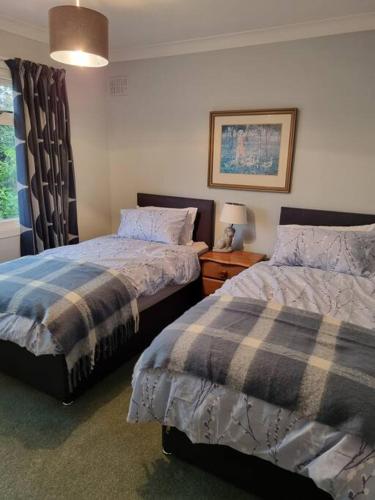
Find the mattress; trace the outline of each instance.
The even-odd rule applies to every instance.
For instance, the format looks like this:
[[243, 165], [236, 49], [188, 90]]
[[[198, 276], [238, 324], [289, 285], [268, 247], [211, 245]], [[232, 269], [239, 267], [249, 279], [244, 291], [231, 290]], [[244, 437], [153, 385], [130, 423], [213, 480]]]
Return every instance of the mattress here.
[[[149, 308], [158, 303], [187, 286], [190, 282], [185, 284], [179, 285], [173, 285], [167, 286], [161, 289], [156, 293], [152, 295], [144, 295], [138, 298], [138, 307], [139, 313]], [[203, 242], [194, 242], [191, 246], [197, 254], [198, 256], [204, 253], [208, 250], [208, 246]]]
[[[310, 477], [321, 488], [337, 499], [357, 498], [366, 495], [375, 499], [375, 451], [356, 437], [337, 431], [323, 424], [302, 419], [292, 412], [231, 389], [188, 374], [178, 374], [162, 370], [148, 370], [138, 374], [135, 368], [132, 400], [128, 421], [142, 421], [157, 420], [164, 425], [174, 426], [187, 434], [192, 442], [228, 445], [246, 454], [252, 454], [291, 471]], [[353, 322], [369, 328], [375, 328], [375, 280], [303, 267], [276, 267], [261, 262], [228, 281], [215, 293], [270, 300], [307, 310], [330, 315], [341, 320]], [[147, 399], [147, 395], [152, 393], [152, 400]]]
[[138, 298], [138, 309], [139, 313], [149, 308], [158, 303], [180, 290], [187, 286], [188, 284], [182, 285], [173, 285], [167, 286], [161, 289], [153, 295], [144, 295]]

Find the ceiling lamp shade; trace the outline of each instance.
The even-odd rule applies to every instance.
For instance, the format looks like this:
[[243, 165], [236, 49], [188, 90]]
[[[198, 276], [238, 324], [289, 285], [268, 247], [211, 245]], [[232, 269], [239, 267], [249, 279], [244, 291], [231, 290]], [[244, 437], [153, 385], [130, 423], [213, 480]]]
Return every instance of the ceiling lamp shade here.
[[79, 6], [66, 5], [53, 7], [49, 11], [50, 55], [55, 60], [62, 63], [71, 65], [87, 67], [100, 67], [108, 65], [108, 20], [103, 14], [91, 9]]

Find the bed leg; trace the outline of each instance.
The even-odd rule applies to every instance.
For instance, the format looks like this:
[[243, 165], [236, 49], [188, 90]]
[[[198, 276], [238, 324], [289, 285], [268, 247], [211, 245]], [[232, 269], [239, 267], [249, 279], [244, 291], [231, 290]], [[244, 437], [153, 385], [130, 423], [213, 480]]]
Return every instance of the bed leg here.
[[170, 431], [170, 426], [162, 426], [162, 453], [167, 456], [169, 456], [173, 454], [171, 451], [168, 451], [169, 446], [168, 445], [168, 435]]
[[73, 405], [75, 401], [73, 400], [69, 401], [63, 401], [62, 404], [64, 406], [69, 406]]

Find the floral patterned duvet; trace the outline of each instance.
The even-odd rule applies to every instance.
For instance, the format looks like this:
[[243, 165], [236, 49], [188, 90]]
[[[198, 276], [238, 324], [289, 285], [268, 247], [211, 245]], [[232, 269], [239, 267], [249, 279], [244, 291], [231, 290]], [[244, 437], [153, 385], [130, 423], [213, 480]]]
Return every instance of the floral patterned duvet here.
[[[132, 422], [157, 421], [165, 425], [174, 426], [186, 433], [193, 442], [224, 444], [248, 454], [253, 454], [286, 469], [308, 476], [321, 488], [330, 493], [334, 499], [375, 498], [375, 449], [360, 439], [333, 429], [326, 425], [302, 419], [294, 413], [223, 386], [189, 374], [178, 374], [159, 369], [140, 372], [135, 369], [133, 381], [133, 395], [128, 418]], [[275, 267], [263, 262], [228, 281], [215, 293], [270, 300], [295, 307], [332, 316], [341, 320], [353, 322], [369, 328], [375, 328], [375, 279], [360, 278], [342, 274], [301, 267]]]

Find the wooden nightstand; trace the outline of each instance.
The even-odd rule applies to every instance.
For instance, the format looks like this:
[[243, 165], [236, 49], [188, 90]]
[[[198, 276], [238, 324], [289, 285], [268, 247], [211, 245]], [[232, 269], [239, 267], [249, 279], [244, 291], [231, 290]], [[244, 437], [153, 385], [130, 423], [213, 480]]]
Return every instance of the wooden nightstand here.
[[205, 296], [209, 295], [222, 286], [226, 279], [231, 278], [244, 270], [261, 261], [265, 260], [266, 256], [267, 255], [243, 251], [234, 251], [230, 253], [224, 253], [212, 251], [209, 251], [200, 256], [202, 275], [203, 295]]

